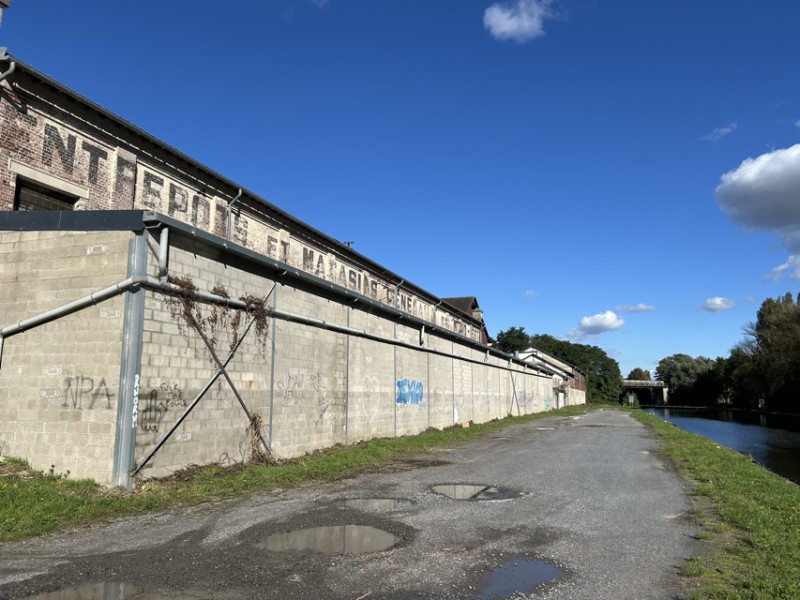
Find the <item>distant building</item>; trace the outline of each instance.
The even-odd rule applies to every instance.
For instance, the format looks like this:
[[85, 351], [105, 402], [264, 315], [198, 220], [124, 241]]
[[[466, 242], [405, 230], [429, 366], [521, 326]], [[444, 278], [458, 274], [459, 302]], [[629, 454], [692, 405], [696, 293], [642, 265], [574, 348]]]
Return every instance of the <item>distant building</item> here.
[[484, 344], [488, 344], [490, 338], [483, 319], [483, 312], [480, 308], [476, 296], [467, 296], [463, 297], [443, 298], [444, 303], [448, 304], [458, 310], [463, 314], [474, 319], [480, 323], [481, 329], [480, 341]]

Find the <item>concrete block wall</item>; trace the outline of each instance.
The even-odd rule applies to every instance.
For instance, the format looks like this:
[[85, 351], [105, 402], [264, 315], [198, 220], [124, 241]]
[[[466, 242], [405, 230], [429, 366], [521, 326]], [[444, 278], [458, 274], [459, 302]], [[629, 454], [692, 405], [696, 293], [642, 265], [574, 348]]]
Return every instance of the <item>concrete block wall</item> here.
[[[277, 456], [294, 456], [346, 441], [347, 338], [342, 334], [307, 325], [276, 320], [275, 333], [275, 360], [272, 445]], [[288, 286], [279, 286], [276, 297], [276, 308], [341, 326], [346, 325], [348, 308], [340, 304]]]
[[[267, 327], [260, 335], [254, 328], [244, 335], [250, 316], [237, 309], [195, 300], [187, 305], [191, 319], [176, 296], [157, 289], [145, 290], [143, 319], [128, 331], [142, 340], [137, 393], [134, 406], [120, 406], [124, 391], [120, 383], [126, 303], [123, 295], [4, 340], [3, 362], [0, 368], [0, 452], [30, 459], [34, 467], [110, 483], [113, 470], [125, 472], [129, 466], [113, 464], [119, 416], [135, 414], [134, 465], [140, 464], [163, 440], [164, 444], [140, 472], [141, 477], [163, 476], [192, 464], [246, 460], [253, 452], [248, 415], [225, 377], [214, 378], [219, 369], [203, 339], [203, 334], [223, 363], [241, 336], [245, 336], [225, 369], [248, 412], [261, 417], [261, 434], [277, 458], [290, 458], [327, 447], [380, 437], [411, 435], [427, 430], [555, 408], [554, 380], [418, 324], [407, 323], [349, 300], [333, 300], [326, 285], [276, 283], [260, 265], [229, 261], [225, 254], [178, 243], [170, 245], [169, 278], [175, 284], [224, 297], [266, 299], [265, 307], [277, 311], [261, 322]], [[7, 320], [4, 327], [126, 279], [134, 234], [127, 232], [5, 232], [0, 233], [0, 312]], [[158, 239], [152, 237], [146, 271], [154, 280], [158, 273]], [[568, 390], [568, 403], [582, 403], [585, 397], [579, 390]]]
[[[104, 484], [109, 482], [115, 438], [123, 322], [123, 297], [119, 296], [73, 314], [5, 339], [0, 367], [0, 454], [28, 458], [35, 468], [79, 478], [90, 477]], [[0, 328], [37, 315], [102, 289], [126, 278], [129, 242], [133, 235], [128, 232], [3, 232], [0, 238]]]
[[[397, 389], [395, 376], [394, 353], [384, 350], [384, 344], [373, 340], [351, 336], [349, 343], [349, 382], [347, 435], [348, 443], [380, 437], [391, 437], [395, 435], [394, 411], [396, 406]], [[353, 329], [367, 331], [386, 338], [393, 338], [395, 325], [391, 322], [372, 314], [350, 308], [350, 325]]]
[[[201, 335], [187, 317], [184, 307], [177, 298], [158, 291], [147, 291], [142, 341], [141, 381], [138, 405], [135, 458], [138, 463], [170, 431], [190, 405], [217, 373], [217, 366]], [[226, 378], [219, 376], [163, 447], [141, 471], [143, 477], [166, 475], [187, 465], [246, 460], [250, 456], [252, 446], [248, 432], [249, 420]], [[268, 330], [259, 336], [254, 326], [244, 335], [250, 318], [242, 311], [197, 301], [190, 304], [189, 311], [210, 343], [220, 361], [226, 361], [236, 341], [245, 336], [226, 370], [251, 414], [257, 412], [266, 427], [270, 418], [272, 342], [271, 320], [267, 320]], [[199, 290], [228, 295], [232, 299], [250, 296], [271, 301], [274, 283], [263, 278], [173, 246], [170, 251], [170, 276], [174, 281], [189, 282]], [[155, 276], [157, 260], [149, 260], [149, 273]]]

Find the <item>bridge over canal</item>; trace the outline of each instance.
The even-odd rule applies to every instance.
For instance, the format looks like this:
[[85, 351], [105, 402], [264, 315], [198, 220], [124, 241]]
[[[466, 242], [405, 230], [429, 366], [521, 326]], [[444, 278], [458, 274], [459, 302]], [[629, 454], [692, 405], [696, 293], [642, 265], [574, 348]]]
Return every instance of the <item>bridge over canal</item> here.
[[668, 388], [665, 383], [658, 381], [632, 380], [623, 380], [624, 393], [623, 397], [628, 404], [633, 404], [636, 399], [642, 404], [668, 405]]

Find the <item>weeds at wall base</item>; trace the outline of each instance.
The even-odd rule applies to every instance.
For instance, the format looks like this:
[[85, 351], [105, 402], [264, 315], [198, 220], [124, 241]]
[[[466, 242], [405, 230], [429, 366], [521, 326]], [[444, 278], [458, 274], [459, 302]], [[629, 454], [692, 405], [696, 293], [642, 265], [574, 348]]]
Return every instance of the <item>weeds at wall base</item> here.
[[346, 446], [323, 450], [295, 459], [259, 464], [247, 464], [191, 466], [166, 478], [146, 480], [132, 492], [105, 489], [90, 480], [72, 480], [56, 478], [32, 470], [21, 460], [9, 459], [25, 467], [15, 466], [13, 472], [0, 478], [0, 541], [31, 537], [66, 528], [112, 518], [142, 514], [174, 507], [192, 505], [298, 485], [313, 480], [328, 481], [356, 476], [360, 473], [396, 467], [398, 462], [409, 461], [409, 469], [420, 465], [409, 460], [439, 447], [457, 444], [507, 426], [547, 417], [580, 415], [589, 411], [586, 407], [580, 406], [473, 425], [468, 428], [459, 427], [429, 431], [415, 436], [375, 439]]

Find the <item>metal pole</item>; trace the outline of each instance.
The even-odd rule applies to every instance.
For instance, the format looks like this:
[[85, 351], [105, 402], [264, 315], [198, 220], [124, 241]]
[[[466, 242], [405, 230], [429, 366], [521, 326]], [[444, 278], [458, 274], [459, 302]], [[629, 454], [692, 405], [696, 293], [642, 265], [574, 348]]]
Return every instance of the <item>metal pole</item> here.
[[274, 296], [273, 294], [272, 329], [271, 366], [271, 373], [269, 405], [270, 406], [269, 425], [269, 441], [270, 447], [273, 447], [274, 440], [273, 431], [274, 398], [275, 382], [276, 345], [276, 325], [277, 321], [274, 315], [277, 309], [277, 290], [280, 283], [275, 283], [273, 288]]
[[[132, 487], [131, 468], [134, 463], [137, 420], [140, 383], [145, 301], [146, 291], [139, 285], [130, 288], [125, 298], [119, 386], [114, 447], [111, 480], [113, 485], [128, 489]], [[144, 233], [138, 233], [129, 243], [128, 271], [129, 279], [142, 278], [147, 272], [147, 244]]]

